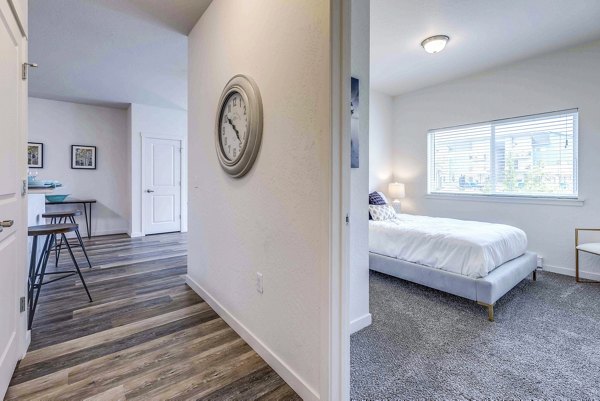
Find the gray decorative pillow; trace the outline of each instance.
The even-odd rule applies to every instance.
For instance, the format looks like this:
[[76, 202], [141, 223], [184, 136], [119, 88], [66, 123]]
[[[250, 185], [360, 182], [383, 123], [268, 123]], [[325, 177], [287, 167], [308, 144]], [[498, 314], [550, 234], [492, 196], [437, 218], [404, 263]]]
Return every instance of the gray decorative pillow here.
[[369, 211], [371, 216], [373, 220], [377, 221], [388, 220], [396, 218], [396, 213], [392, 206], [388, 205], [369, 205]]
[[380, 194], [379, 192], [373, 192], [369, 194], [369, 204], [372, 205], [383, 205], [387, 204], [387, 203]]

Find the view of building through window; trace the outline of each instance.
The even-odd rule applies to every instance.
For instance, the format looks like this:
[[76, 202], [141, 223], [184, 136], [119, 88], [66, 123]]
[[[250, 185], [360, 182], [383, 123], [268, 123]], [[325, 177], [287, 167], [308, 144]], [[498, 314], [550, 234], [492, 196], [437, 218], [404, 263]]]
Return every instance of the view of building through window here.
[[577, 136], [578, 114], [577, 109], [560, 112], [502, 120], [468, 126], [433, 130], [429, 132], [429, 193], [439, 193], [526, 196], [577, 197]]

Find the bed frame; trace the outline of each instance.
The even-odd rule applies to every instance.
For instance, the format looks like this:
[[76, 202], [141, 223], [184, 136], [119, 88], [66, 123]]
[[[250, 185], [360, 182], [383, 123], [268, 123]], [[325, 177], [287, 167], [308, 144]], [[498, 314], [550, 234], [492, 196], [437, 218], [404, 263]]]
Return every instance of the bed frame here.
[[494, 303], [530, 274], [533, 273], [533, 280], [536, 281], [537, 255], [531, 252], [527, 252], [521, 256], [505, 263], [495, 269], [485, 277], [477, 279], [446, 271], [370, 252], [369, 257], [370, 269], [455, 295], [475, 301], [487, 308], [489, 321], [494, 321]]

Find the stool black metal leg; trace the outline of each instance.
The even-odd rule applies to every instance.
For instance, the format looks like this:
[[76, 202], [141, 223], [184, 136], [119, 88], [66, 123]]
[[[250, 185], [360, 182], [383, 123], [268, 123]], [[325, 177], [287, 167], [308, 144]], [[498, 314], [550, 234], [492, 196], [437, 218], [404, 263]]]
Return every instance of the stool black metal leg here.
[[[47, 247], [49, 243], [51, 236], [52, 235], [47, 235], [43, 245], [41, 255], [40, 253], [40, 258], [37, 264], [37, 266], [34, 273], [34, 283], [35, 281], [35, 277], [39, 276], [40, 271], [45, 259], [49, 258], [49, 252], [44, 252]], [[51, 247], [47, 249], [50, 251]]]
[[90, 203], [89, 220], [88, 219], [88, 213], [86, 205], [86, 203], [83, 203], [84, 214], [86, 225], [87, 235], [88, 239], [91, 239], [91, 205]]
[[[55, 266], [57, 266], [58, 262], [58, 246], [56, 242], [54, 246], [54, 251], [56, 259], [55, 262]], [[57, 223], [57, 219], [56, 217], [52, 217], [50, 221], [50, 224], [56, 224], [60, 223], [60, 219]]]
[[35, 282], [36, 264], [37, 252], [38, 236], [34, 236], [32, 240], [32, 248], [31, 255], [29, 272], [28, 295], [28, 303], [30, 303], [32, 299], [33, 295], [33, 285]]
[[[30, 306], [29, 315], [28, 328], [31, 329], [34, 316], [42, 286], [42, 284], [47, 265], [48, 259], [48, 255], [55, 241], [56, 236], [57, 235], [53, 234], [49, 236], [49, 241], [47, 241], [42, 252], [42, 257], [44, 262], [41, 267], [41, 271], [39, 277], [39, 284], [34, 284], [37, 288], [35, 299], [31, 302]], [[34, 283], [35, 281], [36, 276], [34, 279]]]
[[[79, 230], [79, 228], [78, 227], [75, 231], [79, 244], [83, 252], [88, 264], [89, 268], [93, 268], [91, 264], [81, 237]], [[77, 224], [74, 218], [75, 217], [70, 217], [70, 220], [72, 224]]]
[[86, 292], [89, 298], [90, 302], [93, 302], [92, 298], [86, 284], [76, 260], [69, 243], [66, 238], [65, 234], [63, 232], [61, 235], [62, 238], [65, 242], [70, 255], [73, 262], [76, 270], [80, 278]]
[[[56, 217], [52, 217], [50, 220], [50, 224], [57, 224], [58, 222], [57, 223], [57, 219]], [[54, 249], [55, 255], [57, 252], [57, 247], [55, 242]]]
[[87, 230], [88, 228], [88, 239], [91, 239], [92, 220], [92, 203], [89, 203], [89, 220]]
[[[59, 266], [58, 265], [60, 254], [61, 251], [63, 246], [62, 240], [62, 236], [60, 239], [60, 243], [59, 244], [57, 239], [56, 243], [55, 248], [55, 267]], [[58, 224], [61, 224], [66, 223], [66, 218], [61, 217], [58, 221]]]

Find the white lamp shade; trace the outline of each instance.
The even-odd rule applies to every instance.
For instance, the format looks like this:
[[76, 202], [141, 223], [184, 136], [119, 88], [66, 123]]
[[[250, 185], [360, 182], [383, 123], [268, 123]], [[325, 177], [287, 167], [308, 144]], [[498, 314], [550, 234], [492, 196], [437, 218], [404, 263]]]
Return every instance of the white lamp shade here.
[[402, 183], [393, 182], [395, 183], [390, 183], [388, 187], [388, 192], [391, 198], [394, 199], [400, 199], [405, 197], [405, 185]]

